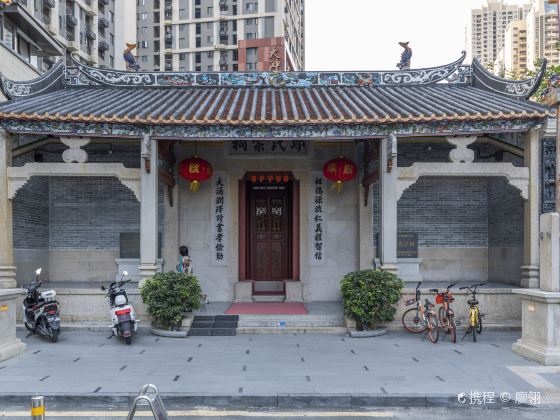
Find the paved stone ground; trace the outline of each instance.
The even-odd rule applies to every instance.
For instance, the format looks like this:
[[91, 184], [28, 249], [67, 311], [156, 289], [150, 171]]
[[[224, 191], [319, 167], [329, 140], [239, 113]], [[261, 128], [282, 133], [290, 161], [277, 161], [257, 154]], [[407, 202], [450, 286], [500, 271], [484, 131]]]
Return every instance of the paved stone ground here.
[[[345, 335], [240, 335], [233, 337], [190, 337], [186, 339], [159, 338], [145, 333], [134, 337], [133, 345], [127, 346], [117, 338], [107, 339], [107, 333], [91, 332], [64, 332], [58, 343], [53, 344], [40, 337], [26, 338], [22, 331], [20, 335], [29, 347], [25, 354], [0, 364], [0, 394], [31, 393], [94, 393], [99, 394], [134, 393], [142, 383], [155, 383], [163, 393], [189, 393], [219, 395], [334, 394], [454, 394], [471, 391], [509, 393], [536, 391], [540, 389], [521, 378], [537, 366], [511, 352], [511, 344], [518, 336], [519, 332], [489, 332], [482, 335], [477, 343], [468, 340], [455, 344], [446, 341], [434, 344], [406, 332], [391, 332], [381, 337], [354, 340]], [[553, 371], [542, 376], [560, 387], [560, 374]], [[510, 367], [524, 367], [516, 373]]]

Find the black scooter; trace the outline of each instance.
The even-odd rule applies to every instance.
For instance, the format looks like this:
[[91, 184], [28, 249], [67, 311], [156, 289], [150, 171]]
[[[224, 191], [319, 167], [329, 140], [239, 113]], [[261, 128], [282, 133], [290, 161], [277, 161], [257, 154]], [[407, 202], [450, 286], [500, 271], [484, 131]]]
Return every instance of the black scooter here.
[[48, 336], [51, 342], [57, 342], [61, 331], [60, 324], [60, 306], [56, 299], [56, 292], [51, 290], [40, 292], [38, 290], [43, 282], [38, 279], [41, 272], [41, 267], [35, 271], [36, 276], [36, 280], [28, 285], [24, 286], [27, 291], [27, 294], [23, 302], [24, 322], [25, 327], [30, 331], [28, 337], [34, 334], [38, 334], [44, 336]]

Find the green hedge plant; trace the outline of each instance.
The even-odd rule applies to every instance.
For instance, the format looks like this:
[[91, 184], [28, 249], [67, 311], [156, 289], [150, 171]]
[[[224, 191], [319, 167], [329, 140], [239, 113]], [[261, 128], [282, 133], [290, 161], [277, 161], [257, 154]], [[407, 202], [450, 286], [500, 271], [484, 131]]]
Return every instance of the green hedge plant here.
[[376, 270], [360, 270], [362, 271], [351, 272], [345, 275], [342, 280], [340, 289], [342, 296], [346, 315], [356, 321], [358, 330], [368, 329], [372, 329], [389, 322], [393, 321], [396, 311], [396, 305], [401, 299], [403, 283], [395, 274], [386, 271]]
[[165, 329], [171, 329], [177, 326], [181, 323], [184, 313], [199, 308], [203, 297], [203, 293], [196, 277], [185, 273], [168, 272], [166, 273], [157, 273], [153, 278], [146, 280], [141, 290], [141, 294], [143, 301], [147, 306], [148, 312], [152, 317], [154, 326]]

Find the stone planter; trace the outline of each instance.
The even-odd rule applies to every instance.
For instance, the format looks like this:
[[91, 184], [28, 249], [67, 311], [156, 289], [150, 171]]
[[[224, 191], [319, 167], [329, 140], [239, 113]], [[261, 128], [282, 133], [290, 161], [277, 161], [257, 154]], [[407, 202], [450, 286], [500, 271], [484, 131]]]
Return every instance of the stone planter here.
[[184, 315], [184, 316], [181, 322], [181, 327], [177, 330], [168, 330], [157, 328], [153, 326], [151, 327], [151, 331], [154, 335], [158, 336], [174, 338], [186, 338], [192, 324], [194, 317], [193, 313], [188, 313]]
[[356, 321], [353, 319], [346, 316], [345, 317], [345, 321], [346, 327], [348, 330], [348, 331], [357, 329], [356, 328]]
[[384, 335], [387, 331], [385, 327], [379, 327], [372, 330], [359, 331], [355, 330], [350, 330], [349, 335], [353, 338], [360, 338], [375, 337], [379, 336]]

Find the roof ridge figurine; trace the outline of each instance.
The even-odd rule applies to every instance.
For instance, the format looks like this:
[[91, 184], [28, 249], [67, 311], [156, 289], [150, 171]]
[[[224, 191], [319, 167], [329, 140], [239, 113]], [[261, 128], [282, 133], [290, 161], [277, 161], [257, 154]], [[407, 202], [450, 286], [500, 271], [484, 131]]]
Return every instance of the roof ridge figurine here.
[[405, 42], [399, 42], [399, 45], [404, 48], [404, 50], [401, 55], [401, 59], [399, 63], [397, 63], [397, 67], [401, 70], [409, 70], [411, 65], [412, 49], [408, 46], [409, 42]]
[[126, 63], [126, 70], [129, 71], [138, 71], [140, 68], [140, 66], [136, 61], [132, 53], [132, 50], [136, 48], [138, 44], [132, 44], [126, 43], [127, 48], [125, 49], [123, 53], [123, 57]]

